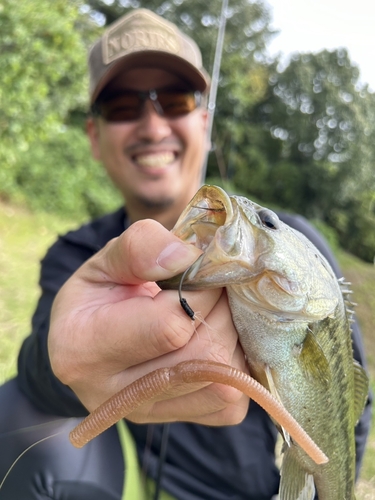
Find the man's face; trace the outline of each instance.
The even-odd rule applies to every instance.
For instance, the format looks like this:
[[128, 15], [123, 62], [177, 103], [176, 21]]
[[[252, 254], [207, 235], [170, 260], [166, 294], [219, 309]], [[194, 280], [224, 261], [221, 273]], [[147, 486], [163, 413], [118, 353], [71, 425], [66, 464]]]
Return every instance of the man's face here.
[[[94, 157], [102, 162], [112, 180], [122, 193], [128, 205], [133, 205], [158, 212], [175, 207], [180, 212], [199, 188], [202, 165], [207, 148], [206, 129], [206, 110], [200, 107], [185, 115], [173, 118], [158, 115], [151, 100], [147, 100], [142, 113], [138, 120], [123, 122], [114, 122], [106, 121], [102, 118], [90, 119], [88, 123], [88, 130], [91, 141]], [[147, 91], [153, 89], [186, 89], [186, 85], [177, 76], [160, 69], [143, 68], [132, 70], [122, 74], [111, 82], [106, 89], [106, 96], [123, 91]]]

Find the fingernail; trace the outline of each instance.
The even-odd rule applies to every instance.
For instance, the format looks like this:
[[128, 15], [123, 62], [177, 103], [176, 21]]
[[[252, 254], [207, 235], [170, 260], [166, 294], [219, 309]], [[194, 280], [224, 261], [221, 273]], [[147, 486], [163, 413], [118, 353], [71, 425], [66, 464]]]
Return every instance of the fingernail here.
[[176, 273], [184, 270], [190, 265], [198, 258], [201, 253], [201, 251], [192, 245], [179, 242], [174, 242], [169, 245], [163, 250], [159, 256], [156, 261], [159, 266], [168, 271]]

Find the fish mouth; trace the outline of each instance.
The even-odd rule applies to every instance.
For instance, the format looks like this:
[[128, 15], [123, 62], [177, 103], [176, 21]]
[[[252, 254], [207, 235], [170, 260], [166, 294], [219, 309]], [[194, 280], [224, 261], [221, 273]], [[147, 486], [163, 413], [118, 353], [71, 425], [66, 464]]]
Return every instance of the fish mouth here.
[[[253, 267], [254, 243], [253, 229], [251, 224], [243, 217], [235, 200], [230, 198], [224, 190], [216, 186], [205, 185], [198, 192], [181, 215], [172, 231], [177, 236], [185, 242], [190, 243], [203, 251], [202, 255], [193, 263], [187, 271], [168, 280], [157, 282], [161, 288], [170, 289], [178, 289], [183, 275], [182, 290], [195, 290], [211, 288], [217, 288], [234, 283], [239, 283], [251, 280], [255, 275]], [[242, 237], [245, 231], [246, 239]]]

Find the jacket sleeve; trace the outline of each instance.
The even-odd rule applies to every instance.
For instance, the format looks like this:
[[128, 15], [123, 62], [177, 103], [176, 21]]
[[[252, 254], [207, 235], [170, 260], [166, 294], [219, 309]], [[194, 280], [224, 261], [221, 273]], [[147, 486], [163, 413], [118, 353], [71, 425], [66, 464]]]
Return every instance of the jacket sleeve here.
[[[342, 273], [338, 264], [329, 246], [326, 241], [318, 231], [302, 216], [283, 213], [279, 213], [280, 219], [290, 226], [304, 234], [318, 249], [327, 259], [338, 278], [342, 278]], [[372, 396], [370, 391], [364, 411], [356, 427], [355, 437], [356, 441], [356, 474], [358, 479], [359, 473], [363, 458], [365, 447], [371, 424]], [[352, 325], [353, 353], [354, 357], [362, 366], [366, 368], [366, 363], [361, 332], [357, 319], [356, 319]]]
[[59, 237], [55, 244], [51, 247], [42, 261], [40, 279], [41, 295], [36, 310], [32, 319], [32, 332], [23, 343], [18, 360], [18, 375], [17, 380], [20, 389], [37, 408], [44, 412], [66, 417], [79, 417], [87, 415], [87, 411], [70, 388], [61, 383], [54, 375], [50, 364], [47, 345], [51, 308], [56, 295], [61, 287], [80, 266], [102, 248], [112, 239], [120, 235], [130, 224], [123, 206], [116, 211], [89, 222], [79, 228]]
[[20, 389], [36, 407], [44, 412], [62, 416], [73, 417], [85, 416], [87, 411], [70, 388], [62, 384], [54, 375], [51, 368], [47, 347], [47, 341], [51, 309], [55, 296], [60, 288], [85, 260], [92, 256], [93, 252], [89, 249], [75, 244], [60, 237], [58, 241], [51, 247], [41, 264], [41, 272], [40, 279], [41, 295], [36, 310], [32, 319], [32, 332], [25, 340], [21, 348], [18, 360], [18, 375], [17, 380]]

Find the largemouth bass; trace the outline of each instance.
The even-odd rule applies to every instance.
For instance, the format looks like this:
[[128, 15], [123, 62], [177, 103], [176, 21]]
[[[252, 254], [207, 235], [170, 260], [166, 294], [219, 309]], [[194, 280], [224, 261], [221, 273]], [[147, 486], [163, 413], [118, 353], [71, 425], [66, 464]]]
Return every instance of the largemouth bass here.
[[[316, 487], [320, 500], [353, 500], [355, 477], [355, 425], [363, 411], [368, 392], [368, 378], [361, 366], [353, 360], [349, 313], [346, 308], [341, 286], [326, 260], [305, 236], [280, 221], [275, 213], [243, 197], [229, 196], [219, 187], [203, 186], [188, 205], [172, 231], [184, 241], [189, 241], [203, 250], [203, 254], [189, 269], [183, 277], [183, 290], [194, 290], [212, 287], [226, 286], [232, 316], [252, 375], [281, 402], [328, 457], [328, 463], [319, 465], [313, 462], [282, 428], [279, 429], [284, 439], [280, 489], [280, 500], [313, 500]], [[182, 276], [161, 283], [162, 288], [178, 288]]]

